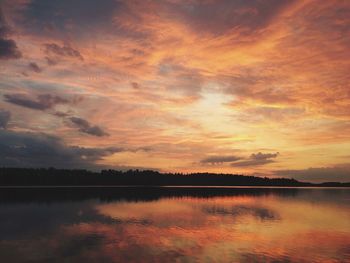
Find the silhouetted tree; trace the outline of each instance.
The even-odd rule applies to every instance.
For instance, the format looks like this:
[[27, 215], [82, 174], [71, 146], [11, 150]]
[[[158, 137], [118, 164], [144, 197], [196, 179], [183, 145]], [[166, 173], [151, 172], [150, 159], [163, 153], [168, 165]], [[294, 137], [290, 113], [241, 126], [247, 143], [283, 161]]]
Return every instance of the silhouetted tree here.
[[274, 178], [247, 176], [232, 174], [198, 173], [185, 174], [177, 173], [161, 173], [157, 171], [147, 170], [130, 170], [126, 171], [108, 170], [103, 170], [100, 172], [94, 172], [81, 169], [77, 170], [46, 168], [0, 168], [0, 186], [65, 186], [69, 185], [74, 186], [82, 185], [89, 186], [116, 186], [125, 185], [133, 186], [137, 185], [144, 186], [350, 186], [350, 184], [333, 182], [320, 184], [314, 184], [302, 182], [293, 179], [283, 178]]

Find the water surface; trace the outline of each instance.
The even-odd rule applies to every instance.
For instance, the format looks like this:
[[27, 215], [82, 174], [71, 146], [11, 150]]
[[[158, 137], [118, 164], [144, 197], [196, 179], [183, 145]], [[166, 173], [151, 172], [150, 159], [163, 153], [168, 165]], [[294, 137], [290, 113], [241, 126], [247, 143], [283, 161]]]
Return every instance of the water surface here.
[[325, 188], [215, 188], [129, 188], [40, 189], [0, 189], [0, 262], [350, 262], [350, 189], [344, 188], [335, 189]]

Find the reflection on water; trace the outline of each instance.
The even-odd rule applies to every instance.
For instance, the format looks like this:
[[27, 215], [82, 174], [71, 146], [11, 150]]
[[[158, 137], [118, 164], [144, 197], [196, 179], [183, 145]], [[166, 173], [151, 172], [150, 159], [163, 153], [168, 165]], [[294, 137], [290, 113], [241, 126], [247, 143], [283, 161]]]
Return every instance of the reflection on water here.
[[92, 188], [88, 189], [0, 189], [0, 262], [7, 262], [350, 262], [350, 189], [315, 189], [237, 188], [233, 189], [189, 188]]

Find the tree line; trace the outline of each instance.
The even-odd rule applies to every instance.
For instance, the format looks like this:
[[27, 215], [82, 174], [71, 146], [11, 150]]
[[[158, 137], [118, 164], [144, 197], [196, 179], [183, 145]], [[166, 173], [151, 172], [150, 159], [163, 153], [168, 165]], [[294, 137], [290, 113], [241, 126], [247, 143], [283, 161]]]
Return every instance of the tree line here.
[[66, 169], [44, 168], [0, 168], [0, 186], [7, 186], [77, 186], [81, 185], [88, 186], [118, 186], [125, 185], [133, 186], [137, 185], [144, 186], [234, 186], [325, 186], [348, 186], [345, 184], [337, 183], [313, 184], [305, 182], [300, 182], [294, 179], [284, 178], [272, 178], [251, 176], [247, 176], [235, 174], [199, 173], [184, 174], [180, 173], [163, 173], [151, 170], [130, 170], [126, 171], [110, 170], [103, 170], [99, 172], [95, 172], [82, 169]]

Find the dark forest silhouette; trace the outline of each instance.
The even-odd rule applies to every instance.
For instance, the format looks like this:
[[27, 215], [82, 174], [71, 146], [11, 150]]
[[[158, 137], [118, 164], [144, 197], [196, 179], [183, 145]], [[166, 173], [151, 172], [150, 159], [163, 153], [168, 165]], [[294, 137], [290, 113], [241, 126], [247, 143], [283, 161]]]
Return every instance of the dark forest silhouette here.
[[0, 168], [0, 186], [120, 186], [124, 185], [133, 186], [222, 186], [291, 186], [295, 187], [306, 186], [350, 186], [350, 183], [343, 183], [331, 182], [319, 184], [314, 184], [306, 182], [300, 182], [294, 179], [282, 178], [273, 178], [249, 176], [230, 174], [198, 173], [187, 174], [175, 173], [161, 173], [157, 171], [147, 170], [130, 170], [126, 171], [108, 170], [103, 170], [100, 172], [94, 172], [86, 170], [75, 170], [48, 168], [42, 168], [38, 169], [32, 168]]

